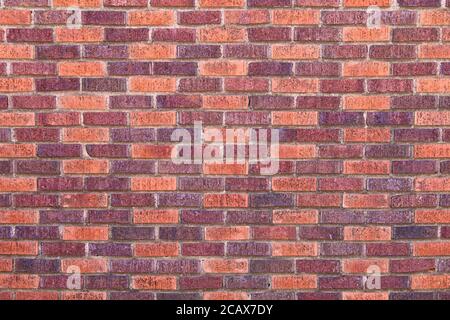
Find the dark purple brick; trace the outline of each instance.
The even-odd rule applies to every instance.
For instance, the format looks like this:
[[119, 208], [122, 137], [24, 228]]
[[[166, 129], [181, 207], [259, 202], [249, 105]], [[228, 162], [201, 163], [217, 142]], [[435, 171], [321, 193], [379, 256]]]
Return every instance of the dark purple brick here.
[[118, 96], [111, 96], [109, 99], [109, 105], [111, 109], [144, 109], [151, 108], [153, 100], [151, 96], [131, 95], [122, 95]]
[[228, 58], [251, 59], [263, 59], [268, 58], [269, 46], [265, 45], [261, 45], [239, 44], [234, 45], [225, 45], [224, 50], [224, 57]]
[[185, 240], [189, 241], [202, 240], [202, 232], [201, 228], [197, 227], [159, 227], [159, 240], [174, 241]]
[[124, 259], [118, 260], [115, 259], [111, 261], [111, 272], [116, 273], [131, 273], [135, 274], [146, 273], [155, 273], [155, 262], [152, 260], [142, 260], [136, 259], [128, 260], [122, 260]]
[[126, 13], [121, 11], [82, 11], [82, 21], [83, 25], [125, 25], [126, 21]]
[[35, 42], [39, 43], [46, 42], [53, 42], [53, 29], [45, 29], [41, 28], [29, 29], [12, 29], [8, 29], [7, 36], [7, 42]]
[[89, 243], [89, 254], [93, 256], [101, 256], [122, 257], [132, 256], [132, 249], [130, 244], [120, 243]]
[[248, 66], [248, 76], [286, 76], [292, 75], [293, 64], [284, 62], [251, 62]]
[[35, 80], [36, 86], [36, 90], [39, 92], [43, 92], [66, 91], [80, 91], [80, 80], [77, 78], [44, 78]]
[[15, 271], [21, 273], [32, 273], [41, 274], [58, 273], [60, 270], [60, 260], [35, 259], [21, 258], [15, 260]]
[[158, 194], [158, 203], [160, 207], [199, 207], [202, 202], [202, 194], [196, 194], [174, 193], [167, 193], [165, 194]]
[[84, 48], [84, 53], [83, 57], [90, 59], [127, 59], [129, 54], [128, 51], [128, 47], [124, 45], [85, 45]]
[[82, 90], [89, 92], [125, 92], [127, 89], [127, 83], [126, 79], [118, 78], [86, 78], [82, 80]]
[[225, 252], [225, 248], [223, 243], [209, 243], [203, 242], [201, 243], [183, 243], [181, 251], [183, 256], [224, 256]]
[[60, 174], [60, 166], [58, 161], [54, 161], [32, 160], [18, 160], [16, 163], [16, 173], [21, 174], [45, 175], [51, 175]]
[[155, 204], [155, 196], [152, 194], [137, 194], [126, 193], [122, 194], [111, 194], [111, 206], [114, 207], [153, 207]]
[[105, 40], [109, 42], [130, 42], [149, 41], [149, 28], [105, 28], [104, 33], [105, 31]]
[[152, 41], [164, 42], [187, 43], [196, 43], [196, 30], [188, 28], [159, 28], [152, 31]]
[[125, 160], [123, 161], [113, 161], [111, 164], [111, 173], [116, 174], [126, 174], [124, 175], [133, 174], [155, 174], [155, 161], [139, 160]]
[[257, 289], [266, 289], [270, 287], [270, 278], [267, 276], [245, 275], [240, 276], [231, 276], [225, 277], [225, 287], [228, 289], [242, 289], [246, 290]]
[[65, 59], [63, 60], [70, 59], [79, 59], [81, 50], [79, 46], [65, 45], [56, 45], [52, 46], [36, 46], [36, 58], [39, 60], [56, 60]]
[[268, 243], [246, 242], [227, 242], [227, 255], [232, 256], [269, 256], [271, 248]]
[[40, 219], [39, 217], [40, 224], [81, 224], [84, 219], [83, 215], [83, 211], [79, 211], [69, 210], [65, 211], [53, 210], [47, 211], [40, 211]]
[[54, 178], [38, 178], [38, 190], [46, 192], [53, 191], [83, 191], [83, 179], [78, 177], [56, 177]]
[[130, 220], [131, 212], [127, 210], [89, 210], [87, 219], [90, 224], [129, 224]]
[[108, 74], [111, 75], [116, 76], [139, 75], [150, 75], [152, 72], [152, 66], [150, 62], [109, 62], [107, 66]]
[[111, 227], [111, 235], [113, 240], [155, 240], [155, 229], [152, 227], [136, 227]]

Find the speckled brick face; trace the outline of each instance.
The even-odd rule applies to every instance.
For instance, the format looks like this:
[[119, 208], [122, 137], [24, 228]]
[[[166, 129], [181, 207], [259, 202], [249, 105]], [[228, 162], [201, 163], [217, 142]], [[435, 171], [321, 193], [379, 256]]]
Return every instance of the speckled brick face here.
[[[3, 0], [0, 9], [0, 299], [420, 299], [450, 299], [450, 0], [7, 0]], [[279, 169], [268, 176], [261, 173], [261, 165], [250, 162], [247, 148], [242, 163], [213, 164], [204, 162], [182, 163], [173, 160], [177, 128], [192, 134], [198, 122], [206, 129], [270, 129], [279, 133]]]

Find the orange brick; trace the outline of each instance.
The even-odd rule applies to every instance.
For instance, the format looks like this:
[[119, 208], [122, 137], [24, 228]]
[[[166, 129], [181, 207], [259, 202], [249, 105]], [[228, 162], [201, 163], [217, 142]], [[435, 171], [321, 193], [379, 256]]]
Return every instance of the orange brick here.
[[247, 74], [247, 67], [245, 61], [226, 61], [223, 60], [219, 61], [214, 61], [200, 62], [200, 75], [207, 76], [239, 76]]
[[367, 7], [372, 6], [385, 7], [389, 7], [391, 4], [391, 0], [344, 0], [344, 7]]
[[21, 242], [7, 241], [3, 241], [1, 242], [0, 243], [0, 255], [23, 255], [36, 256], [38, 253], [38, 242]]
[[0, 177], [0, 192], [30, 192], [37, 191], [37, 183], [35, 178], [14, 178]]
[[106, 300], [107, 296], [107, 292], [100, 292], [90, 291], [88, 292], [62, 292], [62, 300]]
[[222, 274], [231, 273], [248, 273], [249, 269], [248, 264], [248, 260], [244, 259], [210, 259], [202, 261], [203, 271], [207, 273], [224, 273]]
[[261, 24], [270, 23], [270, 14], [268, 10], [234, 10], [232, 11], [225, 11], [225, 25], [237, 24], [242, 25]]
[[316, 191], [317, 178], [272, 178], [272, 191], [287, 191], [296, 192], [303, 191], [301, 192], [308, 191]]
[[135, 44], [129, 46], [130, 54], [130, 59], [135, 59], [139, 60], [150, 59], [160, 60], [165, 59], [172, 59], [176, 57], [176, 46], [172, 45], [158, 44]]
[[[305, 60], [320, 59], [320, 46], [314, 45], [272, 45], [272, 58], [279, 60]], [[292, 81], [296, 81], [293, 78]]]
[[0, 59], [14, 59], [12, 60], [21, 59], [32, 59], [34, 55], [34, 53], [33, 46], [27, 45], [4, 44], [3, 44], [0, 44]]
[[367, 300], [389, 300], [389, 293], [387, 292], [343, 292], [343, 300], [355, 300], [355, 301], [359, 300], [363, 301]]
[[417, 111], [415, 117], [415, 124], [421, 126], [446, 126], [450, 125], [450, 112], [442, 111]]
[[344, 96], [344, 109], [353, 110], [386, 110], [390, 108], [390, 98], [383, 96]]
[[389, 206], [388, 196], [383, 194], [344, 194], [344, 208], [388, 208]]
[[414, 243], [413, 249], [414, 255], [415, 256], [450, 256], [450, 242], [420, 242], [418, 243]]
[[65, 208], [101, 208], [107, 207], [108, 203], [108, 198], [106, 194], [68, 194], [62, 196], [62, 206]]
[[344, 161], [344, 174], [363, 175], [381, 175], [390, 173], [390, 161]]
[[245, 0], [200, 0], [200, 8], [234, 8], [241, 7], [241, 8], [245, 6]]
[[279, 150], [279, 157], [282, 159], [301, 159], [314, 158], [316, 155], [316, 147], [313, 145], [280, 145]]
[[176, 277], [172, 276], [132, 276], [132, 289], [149, 290], [176, 290]]
[[317, 288], [317, 276], [313, 275], [291, 275], [287, 276], [272, 276], [272, 288], [276, 290], [285, 290], [306, 289], [313, 289]]
[[411, 283], [411, 289], [416, 290], [429, 290], [450, 289], [450, 275], [446, 274], [444, 275], [413, 275]]
[[40, 301], [38, 300], [44, 301], [55, 300], [59, 300], [59, 295], [57, 291], [17, 291], [16, 294], [16, 300], [25, 300]]
[[389, 67], [389, 63], [384, 62], [368, 61], [362, 62], [348, 62], [344, 63], [343, 68], [343, 73], [344, 77], [379, 77], [388, 76], [390, 72]]
[[108, 227], [64, 227], [63, 232], [63, 240], [72, 240], [88, 241], [92, 240], [93, 241], [97, 241], [108, 240]]
[[0, 288], [5, 289], [37, 289], [39, 286], [39, 276], [35, 275], [4, 274], [0, 274]]
[[133, 11], [128, 13], [128, 25], [151, 26], [172, 26], [175, 22], [175, 12], [167, 10], [163, 10], [159, 11]]
[[425, 144], [423, 145], [416, 145], [414, 148], [415, 154], [415, 158], [450, 158], [450, 144]]
[[318, 92], [319, 84], [318, 80], [309, 79], [295, 78], [272, 78], [272, 91], [279, 93], [313, 93]]
[[314, 224], [318, 223], [318, 210], [275, 210], [273, 213], [273, 223], [276, 224]]
[[106, 98], [102, 96], [75, 96], [66, 95], [58, 97], [59, 104], [62, 108], [70, 110], [105, 110], [107, 107], [106, 102]]
[[439, 10], [425, 11], [425, 10], [420, 12], [420, 24], [424, 26], [431, 26], [446, 25], [450, 25], [450, 13], [447, 8], [447, 10]]
[[320, 11], [316, 10], [273, 10], [273, 15], [272, 20], [273, 24], [278, 25], [316, 25], [320, 23]]
[[248, 166], [245, 164], [204, 164], [203, 169], [204, 174], [209, 175], [246, 175], [248, 172]]
[[78, 159], [68, 160], [63, 161], [63, 170], [65, 174], [107, 174], [109, 170], [108, 165], [108, 160]]
[[357, 274], [367, 274], [368, 269], [374, 266], [378, 267], [383, 274], [389, 272], [389, 259], [345, 259], [343, 261], [342, 268], [344, 273]]
[[61, 262], [61, 268], [63, 273], [68, 273], [70, 267], [74, 266], [79, 268], [81, 273], [106, 273], [108, 270], [108, 263], [107, 259], [95, 258], [79, 258], [77, 259], [63, 259]]
[[31, 24], [31, 11], [27, 10], [1, 10], [0, 13], [0, 25], [27, 25]]
[[176, 78], [164, 78], [142, 77], [130, 77], [130, 90], [133, 92], [176, 92]]
[[450, 45], [429, 44], [419, 45], [419, 58], [424, 59], [449, 59], [450, 57]]
[[450, 178], [416, 178], [415, 181], [415, 190], [421, 192], [446, 191], [450, 191]]
[[36, 154], [36, 146], [31, 144], [0, 144], [0, 153], [2, 158], [30, 158], [35, 156]]
[[450, 79], [442, 78], [438, 79], [417, 79], [417, 91], [423, 93], [446, 93], [450, 92]]
[[416, 210], [415, 218], [415, 222], [417, 223], [430, 224], [450, 224], [450, 210], [446, 210], [442, 209], [438, 210], [434, 209], [423, 209], [419, 210]]
[[28, 92], [33, 90], [33, 80], [30, 78], [0, 78], [0, 92]]
[[278, 257], [312, 257], [318, 255], [318, 247], [317, 243], [302, 243], [296, 242], [298, 243], [280, 242], [272, 242], [272, 255]]
[[348, 129], [344, 129], [344, 142], [358, 142], [375, 143], [390, 142], [391, 137], [390, 134], [390, 129], [378, 128], [352, 128]]
[[0, 272], [11, 272], [13, 269], [13, 260], [11, 259], [0, 259]]
[[109, 129], [105, 128], [63, 128], [63, 142], [76, 142], [80, 143], [85, 142], [109, 142]]
[[250, 238], [250, 227], [207, 227], [205, 230], [205, 240], [212, 241], [216, 241], [247, 240]]
[[84, 77], [82, 76], [88, 77], [101, 76], [105, 75], [105, 68], [102, 62], [63, 62], [59, 64], [59, 75], [64, 76], [71, 76]]
[[130, 115], [131, 126], [157, 126], [176, 125], [176, 112], [132, 112]]
[[447, 42], [450, 41], [450, 28], [443, 28], [442, 31], [442, 40], [443, 42]]
[[225, 43], [242, 42], [246, 39], [246, 34], [245, 29], [238, 28], [234, 27], [209, 27], [200, 30], [199, 38], [201, 42], [210, 43]]
[[203, 293], [203, 299], [206, 300], [250, 300], [250, 296], [249, 293], [245, 292], [207, 292]]
[[313, 126], [318, 124], [318, 112], [296, 112], [280, 111], [276, 111], [272, 113], [272, 124], [275, 125], [298, 126]]
[[179, 250], [178, 243], [153, 243], [145, 244], [137, 243], [135, 246], [135, 255], [138, 257], [171, 257], [179, 255]]
[[344, 227], [344, 241], [376, 241], [391, 240], [391, 227]]
[[438, 209], [422, 209], [420, 210], [416, 210], [415, 215], [415, 221], [416, 223], [425, 224], [450, 224], [450, 210]]
[[35, 124], [35, 115], [32, 113], [6, 113], [4, 112], [0, 114], [0, 125], [3, 127], [17, 127], [34, 126]]
[[101, 42], [103, 39], [103, 29], [96, 27], [85, 27], [81, 28], [56, 28], [56, 42], [73, 42], [77, 43], [94, 42]]
[[345, 42], [382, 42], [390, 40], [390, 28], [388, 27], [375, 28], [359, 27], [343, 27], [343, 38]]
[[207, 109], [220, 110], [242, 109], [243, 110], [248, 108], [248, 96], [203, 96], [203, 108]]
[[53, 0], [53, 6], [56, 7], [70, 7], [91, 8], [96, 8], [101, 7], [103, 1], [99, 0]]
[[240, 194], [205, 194], [203, 201], [204, 206], [208, 208], [243, 208], [248, 207], [248, 195]]
[[175, 224], [179, 222], [179, 216], [177, 210], [139, 210], [135, 211], [134, 210], [133, 219], [134, 224]]
[[131, 183], [131, 190], [134, 191], [175, 191], [177, 186], [177, 179], [174, 177], [139, 177], [137, 178], [132, 178]]
[[147, 159], [170, 159], [171, 157], [172, 146], [160, 145], [133, 145], [132, 148], [132, 158]]

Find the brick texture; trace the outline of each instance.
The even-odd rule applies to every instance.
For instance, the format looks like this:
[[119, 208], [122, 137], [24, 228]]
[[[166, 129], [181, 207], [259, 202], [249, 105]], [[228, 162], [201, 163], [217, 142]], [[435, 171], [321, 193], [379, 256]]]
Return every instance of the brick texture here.
[[[1, 2], [0, 13], [0, 299], [340, 299], [345, 300], [446, 299], [450, 291], [450, 1], [438, 0], [52, 0]], [[257, 165], [249, 162], [227, 164], [207, 163], [177, 164], [171, 159], [175, 147], [170, 135], [178, 128], [192, 130], [197, 120], [209, 129], [248, 128], [279, 129], [281, 166], [275, 175], [262, 175]], [[372, 290], [367, 286], [368, 269], [375, 267], [380, 273], [380, 286]], [[80, 271], [80, 287], [73, 289], [66, 285], [73, 268]], [[378, 6], [379, 23], [373, 26], [373, 6]]]

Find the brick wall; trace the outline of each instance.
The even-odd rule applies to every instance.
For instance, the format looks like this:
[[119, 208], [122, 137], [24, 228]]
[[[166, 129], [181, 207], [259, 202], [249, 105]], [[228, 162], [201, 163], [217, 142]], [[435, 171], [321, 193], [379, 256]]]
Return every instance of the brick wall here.
[[[0, 17], [0, 298], [5, 299], [392, 299], [450, 299], [450, 34], [450, 0], [335, 0], [3, 0]], [[175, 164], [171, 156], [175, 144], [170, 137], [176, 128], [191, 128], [197, 120], [206, 128], [278, 128], [280, 167], [275, 175], [261, 175], [260, 165], [248, 163], [214, 164], [209, 163]]]

